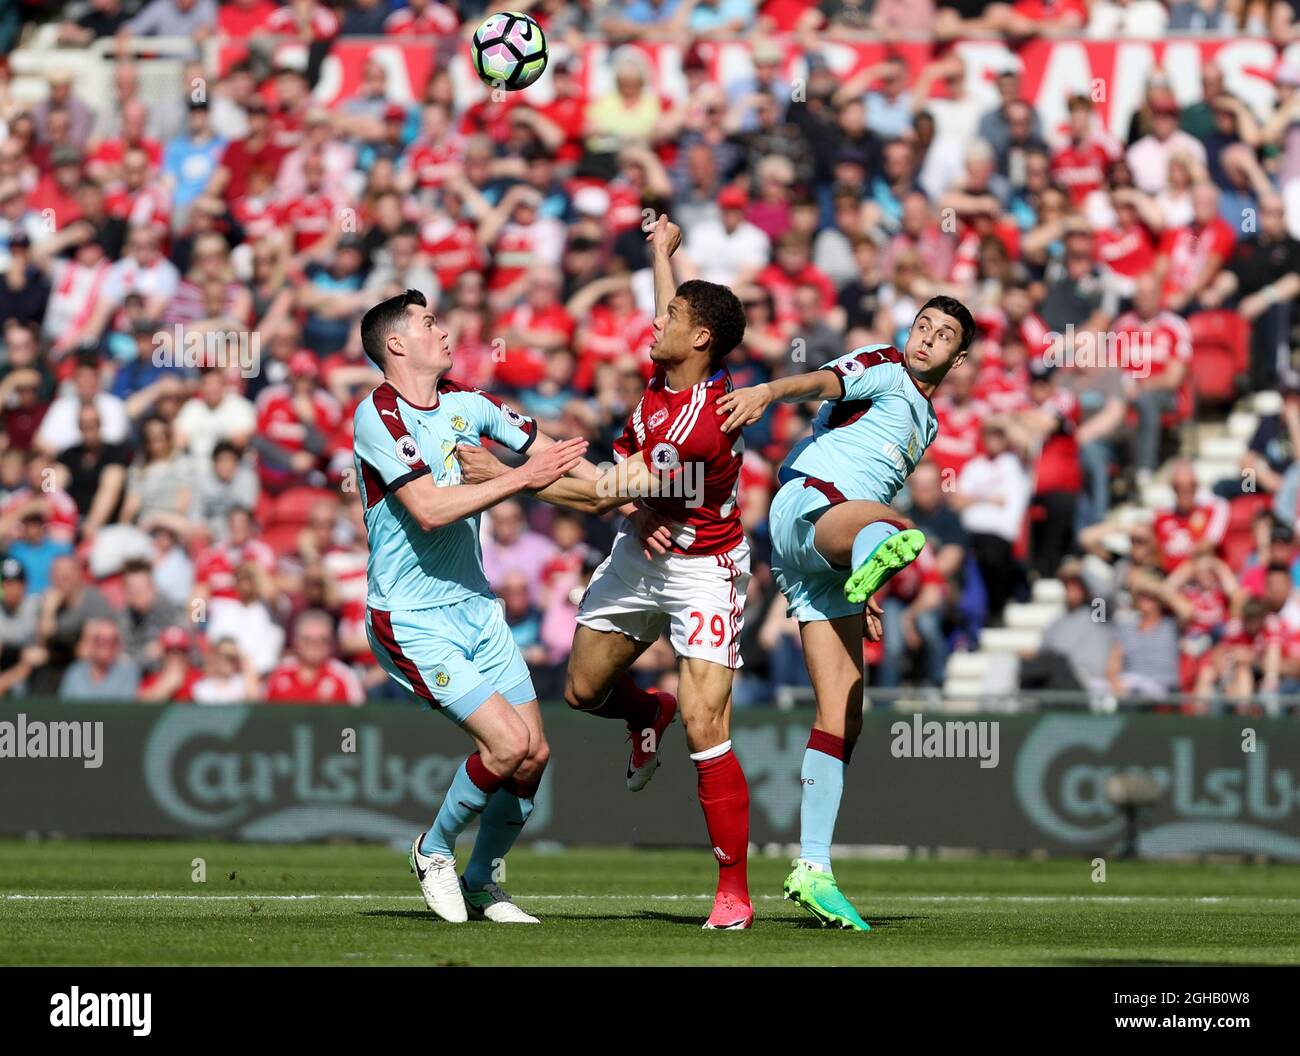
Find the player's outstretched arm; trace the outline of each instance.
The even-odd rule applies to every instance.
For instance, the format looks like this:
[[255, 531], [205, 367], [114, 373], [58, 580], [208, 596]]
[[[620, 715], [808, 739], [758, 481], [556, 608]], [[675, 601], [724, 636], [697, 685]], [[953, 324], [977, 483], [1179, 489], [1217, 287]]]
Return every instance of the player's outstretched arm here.
[[[588, 513], [602, 513], [611, 507], [598, 501], [595, 483], [601, 476], [599, 469], [584, 458], [571, 472], [567, 483], [559, 482], [538, 492], [538, 497], [553, 504]], [[648, 558], [667, 553], [672, 544], [672, 530], [664, 519], [652, 511], [637, 506], [634, 499], [629, 498], [612, 507], [627, 518]], [[486, 449], [476, 445], [458, 445], [456, 452], [465, 479], [473, 483], [492, 479], [508, 471], [506, 466]], [[530, 457], [538, 453], [538, 444], [534, 443], [530, 450]], [[548, 445], [556, 442], [547, 438]], [[543, 434], [538, 433], [539, 442]]]
[[431, 531], [477, 513], [521, 491], [543, 489], [568, 473], [579, 463], [588, 446], [586, 439], [576, 438], [556, 444], [515, 468], [509, 469], [480, 483], [438, 487], [427, 473], [398, 488], [396, 495], [423, 530]]
[[682, 233], [678, 225], [670, 222], [666, 214], [660, 214], [647, 236], [652, 248], [656, 314], [661, 315], [667, 311], [668, 304], [676, 294], [676, 289], [671, 258], [681, 243]]
[[[637, 500], [659, 494], [659, 481], [645, 463], [643, 454], [639, 452], [593, 479], [584, 479], [576, 475], [562, 476], [535, 491], [537, 497], [552, 504], [585, 513], [599, 515], [617, 509], [621, 510]], [[511, 472], [491, 453], [476, 445], [460, 445], [455, 451], [466, 479], [493, 482]]]
[[832, 371], [819, 369], [749, 387], [736, 389], [719, 397], [716, 403], [716, 413], [727, 416], [721, 426], [723, 432], [731, 432], [757, 422], [772, 402], [800, 402], [816, 399], [838, 399], [842, 394], [840, 378]]

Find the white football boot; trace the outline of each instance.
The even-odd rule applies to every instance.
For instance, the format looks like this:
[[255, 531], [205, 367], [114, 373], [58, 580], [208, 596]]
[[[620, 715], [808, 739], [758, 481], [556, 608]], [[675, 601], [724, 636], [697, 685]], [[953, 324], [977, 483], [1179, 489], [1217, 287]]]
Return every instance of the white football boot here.
[[470, 891], [462, 877], [460, 882], [464, 903], [470, 915], [477, 919], [483, 919], [497, 923], [524, 924], [540, 924], [539, 919], [522, 910], [498, 884], [491, 882], [478, 891]]
[[419, 847], [425, 833], [421, 833], [412, 844], [409, 860], [412, 871], [417, 876], [427, 907], [443, 920], [453, 923], [467, 922], [468, 917], [465, 900], [462, 895], [454, 858], [422, 854]]

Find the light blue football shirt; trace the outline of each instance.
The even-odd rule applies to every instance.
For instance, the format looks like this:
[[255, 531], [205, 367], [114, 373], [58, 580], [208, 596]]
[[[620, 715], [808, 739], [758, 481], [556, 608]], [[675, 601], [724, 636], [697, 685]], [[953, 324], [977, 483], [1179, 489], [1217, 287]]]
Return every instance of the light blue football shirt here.
[[833, 485], [848, 499], [867, 499], [889, 504], [938, 434], [937, 419], [929, 398], [922, 394], [897, 349], [888, 345], [864, 346], [820, 368], [833, 371], [842, 383], [843, 397], [823, 402], [813, 420], [812, 433], [793, 448], [782, 465], [779, 478], [782, 483], [799, 476], [813, 477]]
[[431, 531], [423, 531], [395, 493], [403, 484], [429, 473], [438, 487], [462, 484], [461, 468], [453, 452], [459, 443], [479, 445], [484, 434], [517, 452], [525, 452], [537, 434], [535, 422], [492, 396], [445, 379], [438, 384], [436, 405], [424, 408], [411, 403], [386, 381], [358, 404], [354, 417], [354, 455], [369, 541], [367, 606], [384, 611], [423, 609], [452, 604], [472, 596], [494, 596], [483, 568], [477, 514]]

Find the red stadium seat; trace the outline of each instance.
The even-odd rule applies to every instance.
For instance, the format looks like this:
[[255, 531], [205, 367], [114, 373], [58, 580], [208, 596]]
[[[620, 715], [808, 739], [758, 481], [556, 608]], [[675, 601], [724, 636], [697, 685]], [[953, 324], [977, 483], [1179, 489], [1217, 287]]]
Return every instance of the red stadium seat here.
[[330, 490], [303, 486], [292, 488], [272, 498], [268, 506], [260, 535], [277, 554], [291, 553], [296, 549], [299, 535], [306, 524], [311, 506], [320, 501], [338, 502], [338, 494]]
[[1188, 322], [1192, 335], [1193, 349], [1202, 344], [1217, 344], [1232, 349], [1234, 356], [1234, 361], [1238, 370], [1244, 371], [1249, 365], [1250, 328], [1246, 319], [1234, 310], [1221, 309], [1196, 313], [1189, 317]]
[[1215, 310], [1197, 313], [1189, 317], [1188, 322], [1192, 337], [1192, 375], [1198, 401], [1220, 405], [1232, 403], [1237, 397], [1237, 378], [1247, 370], [1249, 362], [1249, 324], [1239, 313], [1229, 310]]
[[1237, 396], [1237, 377], [1239, 373], [1232, 350], [1221, 346], [1210, 344], [1193, 348], [1193, 375], [1196, 397], [1200, 404], [1228, 405], [1234, 402]]
[[1254, 521], [1260, 511], [1270, 508], [1273, 500], [1271, 495], [1255, 493], [1245, 495], [1232, 499], [1230, 503], [1230, 516], [1227, 533], [1250, 532]]
[[1220, 555], [1233, 571], [1240, 571], [1246, 559], [1255, 549], [1255, 542], [1251, 533], [1248, 529], [1244, 531], [1229, 531], [1225, 536], [1220, 546]]

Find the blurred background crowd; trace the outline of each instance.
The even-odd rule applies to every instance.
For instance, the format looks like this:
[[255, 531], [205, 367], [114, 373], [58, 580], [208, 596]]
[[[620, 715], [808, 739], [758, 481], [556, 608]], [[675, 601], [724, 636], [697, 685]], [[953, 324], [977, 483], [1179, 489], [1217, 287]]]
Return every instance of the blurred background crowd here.
[[[885, 642], [868, 648], [871, 686], [941, 688], [955, 656], [1000, 649], [1015, 661], [1003, 687], [1155, 700], [1248, 702], [1300, 688], [1300, 572], [1293, 526], [1300, 487], [1300, 379], [1290, 361], [1300, 262], [1294, 217], [1300, 170], [1300, 62], [1289, 57], [1300, 4], [1281, 2], [786, 0], [516, 1], [542, 23], [550, 43], [549, 88], [493, 95], [450, 74], [486, 7], [482, 2], [95, 0], [11, 4], [0, 32], [0, 230], [0, 692], [207, 703], [249, 700], [351, 703], [395, 693], [369, 653], [364, 630], [366, 543], [351, 463], [352, 408], [380, 379], [360, 348], [357, 321], [369, 305], [409, 286], [426, 292], [453, 339], [456, 381], [502, 394], [554, 436], [585, 435], [600, 462], [644, 388], [654, 300], [642, 223], [665, 210], [685, 231], [677, 274], [728, 284], [743, 299], [749, 329], [728, 365], [737, 386], [815, 368], [861, 344], [901, 342], [924, 299], [945, 292], [971, 304], [981, 329], [971, 355], [935, 396], [940, 436], [899, 501], [932, 543], [887, 589]], [[513, 500], [483, 516], [483, 560], [544, 698], [556, 695], [585, 581], [606, 551], [616, 526]], [[1202, 34], [1252, 37], [1275, 49], [1265, 106], [1233, 93], [1213, 60], [1189, 78], [1155, 65], [1126, 128], [1105, 127], [1106, 84], [1063, 94], [1049, 123], [1027, 92], [1016, 49], [1052, 37], [1104, 40]], [[740, 505], [755, 554], [736, 703], [759, 706], [807, 685], [797, 634], [767, 568], [766, 516], [776, 468], [816, 408], [781, 406], [747, 432]], [[331, 52], [349, 41], [397, 37], [433, 57], [407, 99], [376, 52], [347, 92], [324, 91]], [[1005, 42], [1009, 61], [974, 93], [961, 42]], [[149, 41], [189, 40], [169, 91], [156, 91]], [[847, 75], [832, 68], [825, 47], [883, 40], [878, 58]], [[82, 49], [107, 68], [108, 93], [88, 91], [68, 61]], [[22, 90], [14, 59], [22, 46], [56, 54]], [[718, 77], [717, 44], [745, 42], [743, 75]], [[669, 679], [673, 656], [664, 641], [638, 665], [645, 680]], [[666, 92], [645, 43], [672, 48], [678, 90]], [[189, 334], [216, 336], [197, 357], [184, 354]]]

